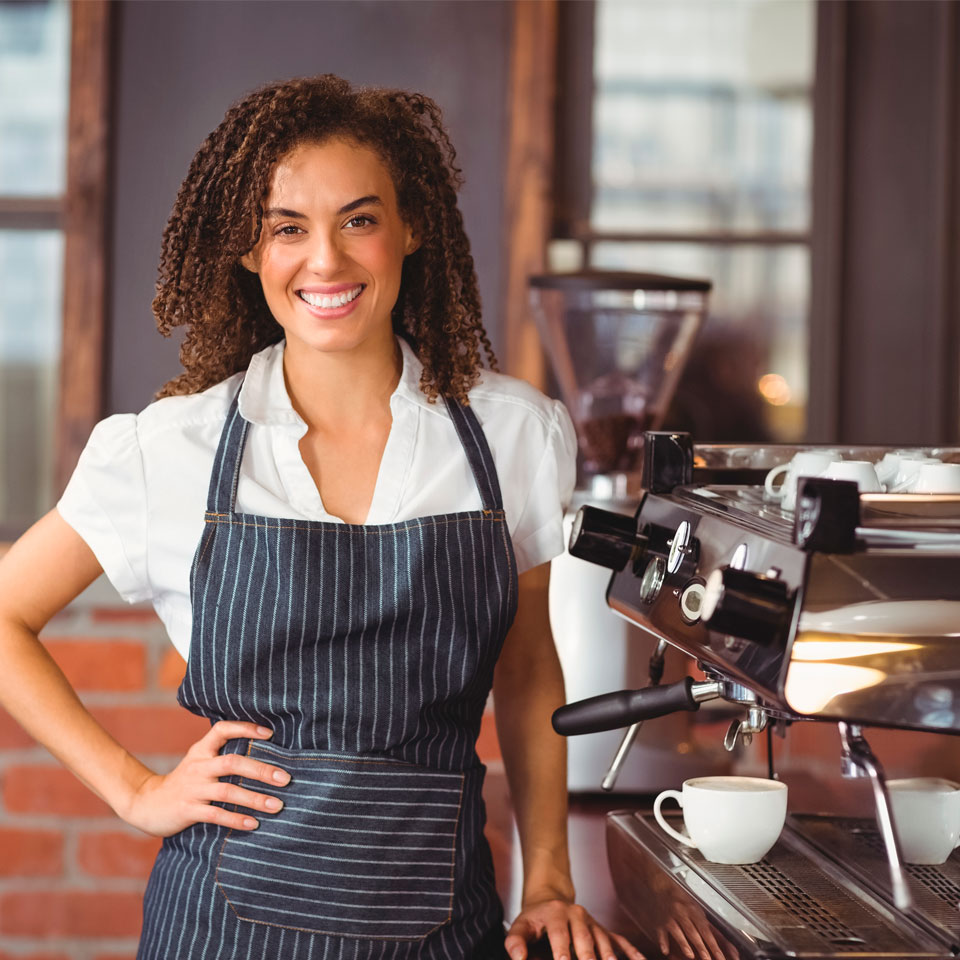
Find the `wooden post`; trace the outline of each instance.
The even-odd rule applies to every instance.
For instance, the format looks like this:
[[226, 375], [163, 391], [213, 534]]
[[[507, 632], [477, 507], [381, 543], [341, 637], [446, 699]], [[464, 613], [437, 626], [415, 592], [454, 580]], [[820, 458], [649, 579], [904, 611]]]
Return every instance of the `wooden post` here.
[[71, 60], [67, 163], [67, 188], [64, 213], [65, 243], [63, 297], [63, 323], [57, 432], [56, 485], [62, 491], [93, 426], [103, 413], [106, 330], [107, 219], [108, 138], [109, 128], [111, 0], [73, 0], [71, 7]]
[[508, 111], [509, 120], [504, 247], [506, 260], [505, 301], [503, 311], [506, 350], [505, 371], [528, 381], [542, 389], [545, 383], [544, 361], [539, 339], [529, 307], [528, 277], [546, 269], [546, 250], [552, 223], [553, 168], [557, 57], [557, 0], [515, 0]]

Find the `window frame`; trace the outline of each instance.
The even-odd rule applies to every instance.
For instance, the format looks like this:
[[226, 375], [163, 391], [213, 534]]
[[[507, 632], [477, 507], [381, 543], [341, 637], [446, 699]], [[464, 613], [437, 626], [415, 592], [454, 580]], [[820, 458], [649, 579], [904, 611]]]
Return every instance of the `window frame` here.
[[[54, 490], [62, 492], [93, 426], [102, 417], [105, 393], [104, 380], [107, 321], [106, 282], [108, 248], [107, 221], [110, 110], [111, 46], [114, 15], [114, 0], [70, 0], [70, 68], [65, 191], [59, 196], [0, 195], [0, 229], [31, 231], [56, 229], [64, 234], [63, 294], [54, 459]], [[6, 547], [0, 534], [0, 555]]]

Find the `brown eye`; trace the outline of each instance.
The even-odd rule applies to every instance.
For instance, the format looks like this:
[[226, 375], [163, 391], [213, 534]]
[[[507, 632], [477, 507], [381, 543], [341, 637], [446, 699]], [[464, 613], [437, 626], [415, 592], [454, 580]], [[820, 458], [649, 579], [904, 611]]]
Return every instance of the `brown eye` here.
[[376, 222], [374, 218], [364, 214], [365, 215], [357, 215], [351, 218], [346, 224], [355, 228], [360, 228], [375, 224]]

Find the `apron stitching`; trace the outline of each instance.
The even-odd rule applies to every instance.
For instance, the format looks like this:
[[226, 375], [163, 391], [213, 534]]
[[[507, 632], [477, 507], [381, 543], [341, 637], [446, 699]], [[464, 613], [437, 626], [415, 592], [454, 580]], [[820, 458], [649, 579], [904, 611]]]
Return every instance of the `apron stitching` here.
[[[264, 527], [268, 529], [274, 529], [270, 524], [252, 522], [227, 518], [227, 515], [208, 515], [204, 518], [206, 523], [215, 524], [227, 524], [251, 527]], [[482, 518], [472, 517], [465, 517], [449, 520], [422, 522], [417, 525], [421, 527], [442, 526], [457, 523], [463, 523]], [[360, 529], [359, 532], [367, 536], [379, 536], [394, 535], [395, 531], [374, 529], [372, 530]], [[278, 525], [275, 529], [297, 530], [304, 530], [311, 531], [315, 528], [296, 524], [290, 525]], [[495, 523], [503, 523], [505, 518], [501, 516], [490, 516], [483, 518]], [[342, 525], [333, 525], [338, 527]]]

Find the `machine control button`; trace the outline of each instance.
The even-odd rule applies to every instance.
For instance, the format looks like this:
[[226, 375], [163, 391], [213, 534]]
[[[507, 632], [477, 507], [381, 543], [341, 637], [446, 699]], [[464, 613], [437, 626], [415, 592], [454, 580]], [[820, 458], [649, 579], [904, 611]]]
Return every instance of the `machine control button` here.
[[746, 543], [742, 542], [736, 547], [728, 565], [731, 569], [740, 570], [745, 569], [748, 557], [748, 547]]
[[680, 605], [681, 613], [685, 620], [694, 624], [700, 620], [702, 613], [702, 607], [705, 590], [705, 584], [698, 580], [690, 583], [684, 588], [680, 596]]
[[726, 566], [713, 571], [707, 579], [701, 609], [702, 619], [713, 631], [763, 644], [773, 642], [784, 626], [790, 607], [787, 584], [782, 581]]
[[568, 550], [572, 556], [603, 566], [618, 572], [622, 570], [638, 549], [641, 553], [647, 539], [639, 534], [634, 517], [586, 505], [579, 509], [572, 525]]
[[654, 555], [648, 562], [641, 579], [640, 590], [640, 598], [646, 603], [653, 603], [659, 594], [664, 581], [666, 570], [666, 561], [662, 556]]
[[684, 519], [678, 526], [670, 543], [670, 548], [667, 560], [667, 568], [669, 573], [674, 574], [679, 570], [685, 556], [692, 555], [695, 551], [695, 541], [692, 541], [692, 524]]

